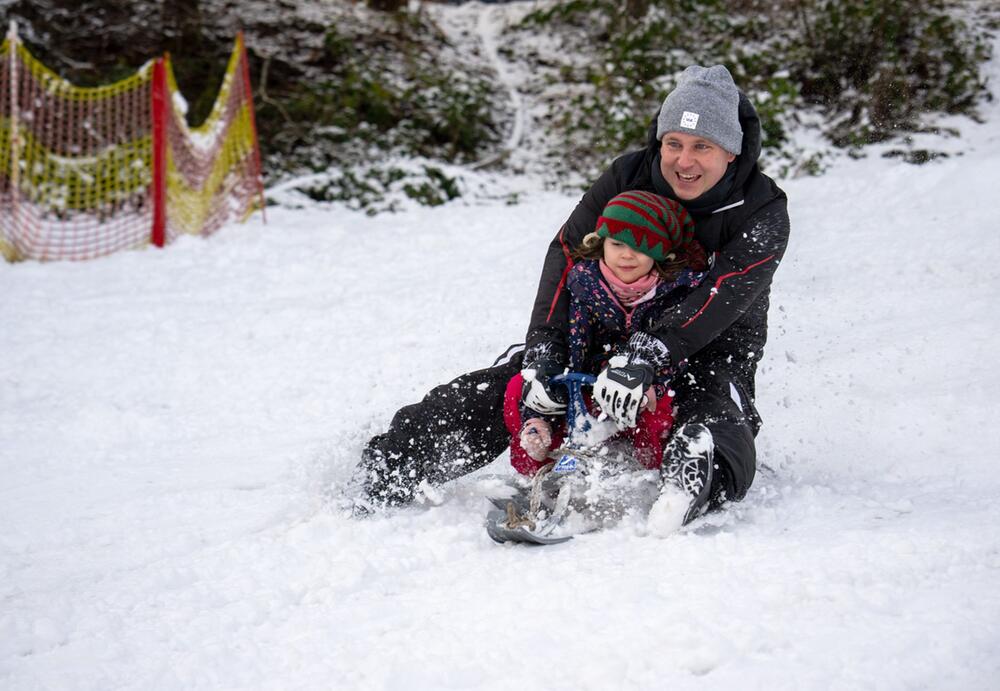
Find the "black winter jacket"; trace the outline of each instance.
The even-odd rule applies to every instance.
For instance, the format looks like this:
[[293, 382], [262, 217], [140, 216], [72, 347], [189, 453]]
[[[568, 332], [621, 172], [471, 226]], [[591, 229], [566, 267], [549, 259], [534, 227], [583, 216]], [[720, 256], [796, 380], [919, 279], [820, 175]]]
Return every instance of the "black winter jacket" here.
[[[785, 250], [790, 228], [785, 194], [757, 165], [762, 141], [758, 114], [744, 94], [740, 94], [739, 115], [744, 134], [742, 151], [731, 164], [726, 177], [733, 175], [730, 194], [705, 208], [697, 208], [717, 187], [691, 202], [682, 201], [695, 219], [696, 236], [712, 258], [708, 276], [680, 305], [661, 314], [650, 325], [649, 332], [666, 344], [674, 365], [686, 360], [716, 363], [738, 374], [752, 391], [754, 374], [766, 340], [770, 283]], [[550, 245], [544, 263], [527, 337], [526, 363], [536, 354], [563, 357], [567, 348], [568, 292], [565, 288], [566, 277], [572, 265], [571, 252], [595, 226], [598, 217], [608, 201], [617, 194], [629, 190], [645, 190], [677, 198], [659, 173], [659, 143], [656, 139], [654, 118], [646, 148], [618, 158], [586, 193]]]

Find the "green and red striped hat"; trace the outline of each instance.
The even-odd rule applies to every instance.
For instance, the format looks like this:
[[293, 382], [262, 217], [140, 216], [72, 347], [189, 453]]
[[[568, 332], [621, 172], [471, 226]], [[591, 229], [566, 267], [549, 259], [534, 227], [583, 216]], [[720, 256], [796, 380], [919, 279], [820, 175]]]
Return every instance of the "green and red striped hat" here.
[[700, 269], [705, 267], [705, 252], [694, 236], [694, 223], [686, 209], [678, 202], [654, 193], [642, 191], [627, 191], [616, 196], [608, 202], [597, 222], [596, 233], [600, 236], [622, 242], [637, 251], [659, 261], [681, 258], [687, 259], [694, 269]]

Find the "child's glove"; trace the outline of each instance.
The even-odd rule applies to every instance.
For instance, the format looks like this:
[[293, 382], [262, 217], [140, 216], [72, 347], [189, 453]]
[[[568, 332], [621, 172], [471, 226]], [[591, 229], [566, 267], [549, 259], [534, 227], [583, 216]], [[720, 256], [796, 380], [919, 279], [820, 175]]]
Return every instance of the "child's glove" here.
[[623, 355], [616, 355], [609, 360], [608, 365], [598, 376], [593, 388], [593, 395], [601, 409], [611, 417], [621, 429], [635, 427], [641, 407], [655, 406], [655, 394], [650, 390], [655, 372], [670, 367], [670, 357], [665, 345], [658, 339], [643, 332], [636, 332], [631, 337]]
[[540, 462], [545, 459], [551, 447], [552, 441], [552, 433], [550, 424], [542, 418], [530, 418], [525, 423], [521, 430], [519, 438], [520, 445], [533, 460]]
[[542, 415], [559, 415], [565, 413], [568, 399], [568, 395], [564, 385], [552, 383], [551, 378], [556, 375], [563, 373], [565, 368], [552, 359], [541, 359], [521, 371], [524, 382], [522, 389], [522, 401], [526, 407]]
[[635, 427], [640, 409], [647, 401], [644, 394], [651, 386], [653, 378], [653, 370], [650, 365], [641, 363], [629, 363], [627, 356], [615, 356], [610, 359], [608, 365], [598, 376], [593, 388], [593, 395], [601, 409], [613, 419], [620, 429]]

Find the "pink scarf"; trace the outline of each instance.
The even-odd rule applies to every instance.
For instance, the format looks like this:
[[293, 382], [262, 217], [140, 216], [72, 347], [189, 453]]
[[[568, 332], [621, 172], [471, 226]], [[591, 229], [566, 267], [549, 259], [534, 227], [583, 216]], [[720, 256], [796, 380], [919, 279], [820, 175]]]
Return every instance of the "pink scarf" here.
[[659, 281], [659, 276], [655, 270], [651, 270], [648, 274], [631, 283], [626, 283], [616, 277], [612, 270], [606, 264], [602, 258], [599, 263], [602, 275], [610, 287], [614, 296], [626, 309], [630, 309], [639, 303], [651, 298]]

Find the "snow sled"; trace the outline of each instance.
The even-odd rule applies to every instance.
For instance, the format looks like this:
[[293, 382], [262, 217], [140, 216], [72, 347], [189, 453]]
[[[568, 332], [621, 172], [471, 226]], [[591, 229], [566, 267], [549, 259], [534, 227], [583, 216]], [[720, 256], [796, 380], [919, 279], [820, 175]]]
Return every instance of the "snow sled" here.
[[596, 530], [614, 523], [644, 499], [654, 499], [658, 490], [659, 472], [642, 469], [627, 451], [623, 453], [607, 440], [618, 432], [613, 422], [596, 418], [587, 410], [582, 387], [592, 385], [597, 379], [592, 375], [570, 372], [554, 377], [553, 381], [565, 385], [569, 393], [566, 417], [567, 432], [564, 444], [548, 453], [549, 462], [541, 468], [528, 485], [515, 479], [508, 496], [488, 498], [492, 506], [485, 519], [488, 535], [498, 543], [514, 542], [545, 545], [566, 542], [575, 535]]

